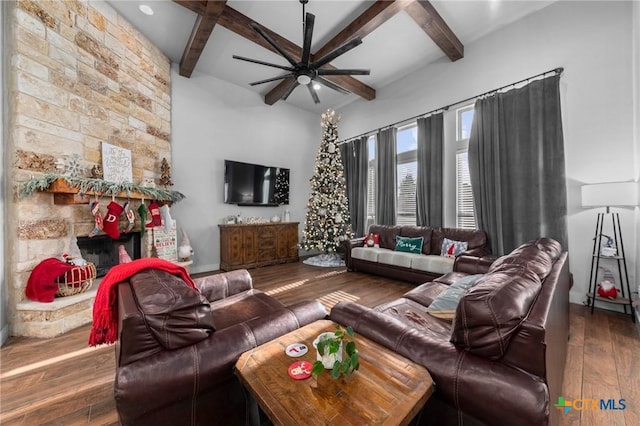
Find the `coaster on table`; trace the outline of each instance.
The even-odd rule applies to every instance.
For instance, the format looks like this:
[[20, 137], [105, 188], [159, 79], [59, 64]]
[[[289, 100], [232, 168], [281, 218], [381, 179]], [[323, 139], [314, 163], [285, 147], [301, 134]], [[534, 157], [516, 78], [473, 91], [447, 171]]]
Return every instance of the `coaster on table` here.
[[306, 354], [308, 352], [308, 348], [305, 344], [301, 343], [294, 343], [286, 347], [285, 352], [286, 354], [291, 357], [299, 357]]
[[290, 377], [296, 380], [303, 380], [308, 378], [311, 376], [312, 366], [311, 362], [305, 361], [296, 361], [290, 365], [288, 369], [288, 373]]

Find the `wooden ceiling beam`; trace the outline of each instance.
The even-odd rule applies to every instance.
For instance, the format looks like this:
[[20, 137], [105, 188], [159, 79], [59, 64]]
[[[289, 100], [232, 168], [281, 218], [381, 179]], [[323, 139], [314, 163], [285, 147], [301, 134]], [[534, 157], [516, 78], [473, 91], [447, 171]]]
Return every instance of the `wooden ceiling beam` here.
[[206, 10], [207, 4], [207, 0], [200, 0], [198, 1], [194, 0], [174, 0], [172, 1], [200, 15], [204, 14]]
[[398, 0], [394, 1], [382, 0], [378, 0], [317, 51], [315, 55], [318, 59], [355, 38], [363, 39], [384, 23], [416, 0]]
[[180, 62], [180, 68], [179, 72], [181, 76], [190, 77], [199, 59], [214, 28], [225, 8], [227, 0], [217, 1], [206, 1], [204, 13], [198, 15], [195, 24]]
[[429, 1], [425, 0], [416, 0], [407, 6], [405, 10], [411, 17], [427, 34], [449, 58], [452, 62], [464, 57], [464, 47], [455, 34]]
[[296, 60], [300, 60], [302, 50], [301, 47], [292, 42], [253, 20], [245, 15], [228, 6], [224, 10], [219, 21], [219, 25], [252, 42], [279, 55], [276, 49], [272, 46], [254, 30], [250, 26], [252, 23], [258, 25], [279, 45], [290, 55]]

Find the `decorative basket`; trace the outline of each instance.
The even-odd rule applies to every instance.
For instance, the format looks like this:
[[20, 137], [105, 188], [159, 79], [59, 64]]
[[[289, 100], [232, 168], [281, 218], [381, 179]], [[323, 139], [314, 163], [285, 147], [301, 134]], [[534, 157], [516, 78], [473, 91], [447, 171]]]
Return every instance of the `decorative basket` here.
[[70, 296], [83, 293], [91, 287], [97, 274], [94, 263], [88, 262], [86, 266], [79, 267], [75, 267], [66, 273], [57, 280], [58, 286], [57, 296]]

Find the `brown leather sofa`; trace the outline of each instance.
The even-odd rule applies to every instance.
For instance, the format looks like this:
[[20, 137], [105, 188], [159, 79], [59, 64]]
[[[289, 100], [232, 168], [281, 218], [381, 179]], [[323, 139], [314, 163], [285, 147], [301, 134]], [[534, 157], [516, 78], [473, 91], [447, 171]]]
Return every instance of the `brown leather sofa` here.
[[[492, 263], [477, 258], [461, 257], [456, 263], [456, 271], [411, 290], [401, 298], [372, 309], [350, 302], [341, 302], [332, 308], [330, 318], [343, 325], [351, 325], [355, 331], [425, 366], [429, 371], [436, 385], [436, 392], [427, 403], [418, 424], [442, 425], [453, 424], [493, 424], [538, 426], [557, 423], [559, 412], [553, 405], [561, 393], [569, 333], [569, 290], [571, 282], [566, 251], [562, 253], [560, 244], [551, 239], [541, 238], [525, 244]], [[471, 288], [462, 293], [452, 322], [435, 317], [426, 311], [439, 294], [468, 274], [482, 274]]]
[[239, 270], [194, 280], [201, 293], [196, 292], [175, 276], [159, 270], [146, 270], [118, 285], [119, 325], [119, 337], [116, 348], [117, 367], [115, 385], [116, 406], [121, 423], [125, 425], [244, 425], [255, 419], [257, 408], [248, 402], [248, 398], [233, 371], [235, 363], [243, 352], [326, 316], [325, 308], [316, 301], [286, 306], [257, 289], [253, 289], [251, 277], [246, 270]]
[[[453, 270], [455, 258], [448, 258], [440, 255], [444, 238], [455, 241], [466, 242], [468, 246], [465, 252], [458, 254], [482, 257], [491, 253], [488, 247], [486, 232], [480, 230], [473, 230], [454, 228], [434, 228], [426, 226], [404, 226], [372, 225], [369, 229], [369, 233], [379, 234], [379, 248], [365, 247], [364, 237], [345, 241], [342, 246], [345, 253], [345, 262], [348, 270], [370, 273], [413, 283], [422, 283], [436, 278]], [[423, 237], [422, 249], [420, 254], [405, 253], [394, 251], [397, 236], [408, 237]]]

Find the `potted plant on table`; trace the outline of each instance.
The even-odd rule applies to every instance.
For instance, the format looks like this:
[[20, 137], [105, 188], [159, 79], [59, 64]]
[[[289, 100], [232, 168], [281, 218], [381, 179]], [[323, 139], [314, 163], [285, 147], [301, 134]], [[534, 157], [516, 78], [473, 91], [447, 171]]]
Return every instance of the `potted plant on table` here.
[[324, 369], [332, 369], [331, 374], [334, 379], [338, 378], [342, 375], [348, 375], [359, 369], [359, 355], [354, 339], [354, 330], [349, 326], [344, 330], [338, 325], [336, 331], [323, 333], [317, 337], [313, 344], [316, 348], [318, 352], [318, 360], [313, 364], [312, 373], [315, 376], [319, 375]]

